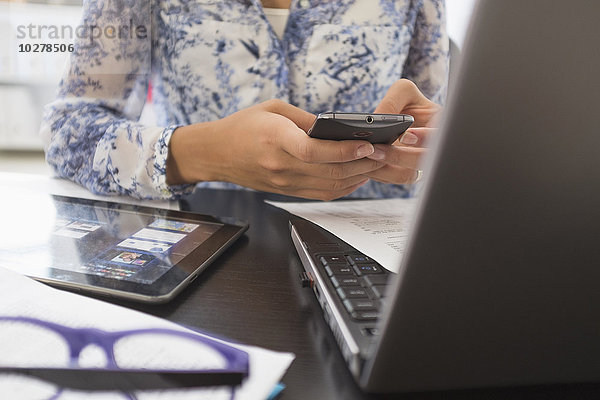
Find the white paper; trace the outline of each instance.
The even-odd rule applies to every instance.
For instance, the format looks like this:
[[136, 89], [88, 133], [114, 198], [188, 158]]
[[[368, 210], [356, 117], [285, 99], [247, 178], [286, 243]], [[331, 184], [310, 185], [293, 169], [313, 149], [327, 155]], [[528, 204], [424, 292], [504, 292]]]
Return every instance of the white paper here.
[[[147, 328], [167, 328], [193, 332], [174, 323], [136, 311], [72, 293], [52, 288], [9, 270], [0, 268], [0, 316], [25, 316], [50, 321], [77, 328], [92, 327], [108, 331]], [[253, 399], [262, 400], [266, 398], [287, 369], [295, 356], [290, 353], [280, 353], [256, 347], [228, 343], [221, 341], [245, 351], [249, 354], [250, 366], [250, 376], [235, 393], [235, 399], [249, 400]], [[217, 389], [182, 389], [175, 391], [147, 391], [139, 393], [137, 399], [201, 399], [230, 400], [231, 391], [223, 387]], [[121, 394], [113, 392], [94, 393], [77, 391], [66, 391], [59, 399], [124, 399]], [[0, 376], [0, 398], [15, 398], [14, 387], [16, 377]], [[168, 344], [164, 353], [164, 367], [171, 365], [181, 365], [182, 355], [173, 350], [172, 344]], [[32, 385], [25, 388], [25, 392], [20, 392], [18, 398], [39, 398], [34, 394], [44, 389], [44, 385]], [[84, 350], [87, 364], [93, 365], [98, 362], [95, 358], [97, 350], [92, 347]], [[17, 356], [43, 357], [43, 354], [27, 354], [28, 346], [13, 346]], [[3, 353], [1, 361], [12, 355]], [[197, 357], [192, 360], [184, 360], [194, 363]], [[161, 342], [154, 345], [160, 346]]]
[[391, 272], [398, 273], [416, 203], [415, 198], [409, 199], [394, 199], [318, 202], [266, 202], [310, 221], [329, 231], [361, 252], [369, 256]]
[[113, 202], [146, 206], [151, 207], [179, 210], [179, 205], [177, 201], [157, 200], [140, 200], [125, 196], [107, 196], [95, 195], [83, 187], [71, 181], [64, 179], [42, 175], [20, 173], [4, 172], [0, 172], [0, 188], [2, 188], [2, 195], [8, 195], [10, 191], [21, 190], [58, 195]]

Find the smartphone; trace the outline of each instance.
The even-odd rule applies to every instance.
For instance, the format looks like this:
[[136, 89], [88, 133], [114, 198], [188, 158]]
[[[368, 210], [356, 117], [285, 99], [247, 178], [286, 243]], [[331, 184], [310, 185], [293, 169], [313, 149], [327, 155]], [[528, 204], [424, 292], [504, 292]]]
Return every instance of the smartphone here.
[[411, 125], [415, 120], [411, 115], [401, 114], [387, 114], [347, 113], [327, 112], [319, 114], [308, 132], [309, 136], [321, 139], [338, 140], [365, 140], [375, 144], [390, 144], [397, 140]]

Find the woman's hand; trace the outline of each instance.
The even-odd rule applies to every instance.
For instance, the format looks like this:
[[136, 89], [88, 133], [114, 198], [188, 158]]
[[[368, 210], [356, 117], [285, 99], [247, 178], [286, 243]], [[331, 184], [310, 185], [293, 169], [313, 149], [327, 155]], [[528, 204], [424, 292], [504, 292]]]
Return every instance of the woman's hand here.
[[416, 182], [420, 177], [419, 164], [426, 151], [426, 144], [428, 137], [435, 133], [435, 129], [431, 128], [435, 115], [440, 111], [441, 107], [428, 99], [422, 94], [414, 83], [404, 78], [394, 83], [376, 109], [374, 113], [402, 113], [412, 115], [416, 122], [392, 145], [375, 145], [375, 150], [368, 158], [385, 163], [385, 167], [373, 171], [367, 174], [370, 178], [384, 183], [405, 184]]
[[313, 115], [279, 100], [271, 100], [235, 113], [218, 121], [190, 125], [176, 129], [171, 139], [169, 157], [167, 163], [167, 180], [168, 184], [192, 183], [202, 181], [227, 181], [258, 190], [315, 199], [330, 200], [347, 195], [368, 181], [368, 176], [386, 164], [367, 158], [375, 149], [369, 142], [352, 140], [340, 142], [310, 138], [306, 132], [315, 119]]

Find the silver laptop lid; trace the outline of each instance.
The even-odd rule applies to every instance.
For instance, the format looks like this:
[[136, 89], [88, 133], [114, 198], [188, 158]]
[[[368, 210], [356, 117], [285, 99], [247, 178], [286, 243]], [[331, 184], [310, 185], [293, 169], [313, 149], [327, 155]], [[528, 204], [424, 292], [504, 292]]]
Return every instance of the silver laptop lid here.
[[416, 223], [382, 328], [382, 336], [363, 375], [362, 386], [371, 391], [413, 390], [591, 381], [600, 380], [600, 122], [597, 116], [600, 110], [600, 1], [487, 0], [479, 3], [474, 14], [456, 87], [448, 106], [440, 134], [428, 161], [428, 174]]

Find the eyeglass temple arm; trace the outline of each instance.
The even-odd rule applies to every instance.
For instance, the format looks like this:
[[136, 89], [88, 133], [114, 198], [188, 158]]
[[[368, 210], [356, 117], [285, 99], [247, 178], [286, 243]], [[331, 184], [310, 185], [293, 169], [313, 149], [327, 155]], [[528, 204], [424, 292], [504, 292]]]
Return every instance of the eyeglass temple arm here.
[[93, 369], [79, 368], [75, 369], [65, 368], [48, 368], [0, 367], [0, 374], [19, 374], [39, 379], [58, 386], [64, 389], [69, 389], [95, 391], [106, 390], [116, 390], [126, 392], [141, 390], [150, 390], [215, 386], [239, 386], [247, 375], [247, 371], [239, 370], [213, 370], [191, 371], [155, 370], [129, 370]]

